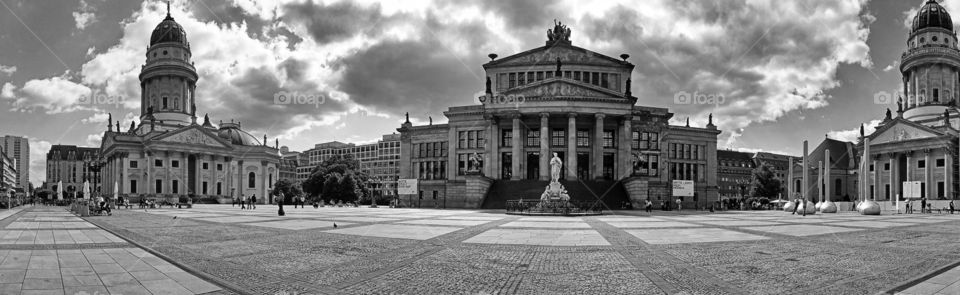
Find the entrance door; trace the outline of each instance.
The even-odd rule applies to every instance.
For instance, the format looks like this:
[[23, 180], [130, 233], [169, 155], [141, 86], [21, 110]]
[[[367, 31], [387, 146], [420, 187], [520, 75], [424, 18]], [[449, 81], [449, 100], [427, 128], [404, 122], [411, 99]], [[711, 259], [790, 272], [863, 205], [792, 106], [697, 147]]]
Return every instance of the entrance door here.
[[908, 163], [905, 155], [900, 155], [897, 162], [898, 166], [896, 170], [897, 175], [895, 178], [897, 181], [898, 187], [897, 192], [900, 197], [897, 199], [903, 200], [904, 195], [902, 182], [908, 181], [906, 177], [907, 173], [906, 169]]
[[539, 172], [540, 167], [539, 165], [540, 157], [539, 152], [528, 152], [526, 158], [526, 179], [535, 180], [539, 179], [540, 171]]
[[616, 167], [615, 166], [614, 153], [603, 153], [603, 177], [606, 179], [614, 179], [615, 176], [614, 173]]
[[589, 171], [590, 171], [589, 153], [579, 152], [576, 157], [577, 163], [577, 171], [576, 171], [578, 179], [590, 179]]

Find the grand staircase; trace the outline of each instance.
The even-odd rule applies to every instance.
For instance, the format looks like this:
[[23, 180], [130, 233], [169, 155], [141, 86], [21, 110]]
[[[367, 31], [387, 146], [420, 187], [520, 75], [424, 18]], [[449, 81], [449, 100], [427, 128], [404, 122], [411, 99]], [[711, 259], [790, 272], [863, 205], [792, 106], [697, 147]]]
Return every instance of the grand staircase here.
[[[629, 198], [623, 184], [618, 181], [567, 181], [561, 180], [560, 182], [567, 190], [572, 200], [581, 201], [600, 201], [606, 204], [606, 208], [615, 209], [620, 209], [624, 202], [629, 202]], [[524, 199], [539, 199], [550, 181], [528, 180], [496, 180], [491, 186], [481, 206], [482, 209], [504, 209], [507, 200]]]

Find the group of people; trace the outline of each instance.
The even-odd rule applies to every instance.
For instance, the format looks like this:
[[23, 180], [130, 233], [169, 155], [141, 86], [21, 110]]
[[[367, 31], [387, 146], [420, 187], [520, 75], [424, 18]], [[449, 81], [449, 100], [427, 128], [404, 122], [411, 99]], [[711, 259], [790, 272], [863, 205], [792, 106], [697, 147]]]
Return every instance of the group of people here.
[[[927, 202], [926, 198], [920, 198], [920, 213], [922, 214], [927, 213], [931, 213], [932, 209], [932, 204]], [[905, 205], [905, 214], [910, 214], [914, 213], [914, 209], [915, 207], [912, 200], [908, 200]], [[953, 201], [952, 200], [948, 203], [948, 207], [946, 209], [952, 214], [956, 209]]]
[[[661, 200], [660, 202], [660, 206], [661, 210], [665, 211], [669, 211], [673, 208], [672, 207], [668, 202]], [[647, 199], [645, 203], [644, 208], [646, 212], [652, 212], [653, 207], [654, 205], [651, 200]], [[682, 200], [678, 198], [678, 199], [675, 200], [676, 206], [677, 211], [682, 211]]]
[[241, 206], [241, 210], [248, 210], [246, 209], [252, 210], [256, 209], [256, 205], [257, 199], [255, 194], [252, 195], [248, 197], [246, 197], [234, 198], [232, 206], [236, 207], [235, 206], [239, 203], [239, 204]]

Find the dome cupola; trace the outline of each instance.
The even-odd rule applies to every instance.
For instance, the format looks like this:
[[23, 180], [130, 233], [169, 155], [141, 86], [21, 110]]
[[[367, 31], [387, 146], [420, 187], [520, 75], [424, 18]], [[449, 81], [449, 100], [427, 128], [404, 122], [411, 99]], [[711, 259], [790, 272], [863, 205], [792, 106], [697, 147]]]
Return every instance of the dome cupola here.
[[947, 11], [938, 3], [934, 0], [929, 0], [924, 6], [923, 5], [913, 19], [912, 28], [911, 32], [916, 32], [919, 30], [927, 28], [942, 28], [953, 32], [953, 26], [951, 17]]

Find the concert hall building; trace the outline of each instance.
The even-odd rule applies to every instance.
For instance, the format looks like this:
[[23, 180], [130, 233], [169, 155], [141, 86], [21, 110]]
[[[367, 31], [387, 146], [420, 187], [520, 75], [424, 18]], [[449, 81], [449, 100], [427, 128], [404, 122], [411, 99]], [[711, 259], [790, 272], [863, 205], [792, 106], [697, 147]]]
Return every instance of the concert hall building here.
[[[574, 46], [569, 38], [571, 30], [556, 24], [544, 46], [501, 58], [491, 53], [490, 61], [483, 65], [486, 74], [485, 93], [477, 98], [477, 104], [451, 107], [444, 113], [449, 123], [414, 126], [408, 119], [398, 130], [401, 134], [400, 179], [419, 179], [418, 195], [400, 196], [401, 203], [416, 207], [502, 208], [508, 199], [538, 198], [549, 181], [549, 161], [555, 152], [564, 162], [560, 181], [570, 190], [573, 200], [602, 200], [611, 208], [630, 203], [636, 208], [649, 198], [656, 203], [672, 199], [672, 180], [694, 180], [696, 196], [683, 198], [684, 207], [706, 206], [717, 199], [717, 136], [720, 132], [711, 122], [702, 127], [669, 125], [672, 114], [668, 109], [637, 105], [639, 98], [632, 95], [630, 88], [633, 66], [625, 53], [619, 59]], [[482, 160], [478, 167], [472, 167], [470, 159], [476, 153]]]

